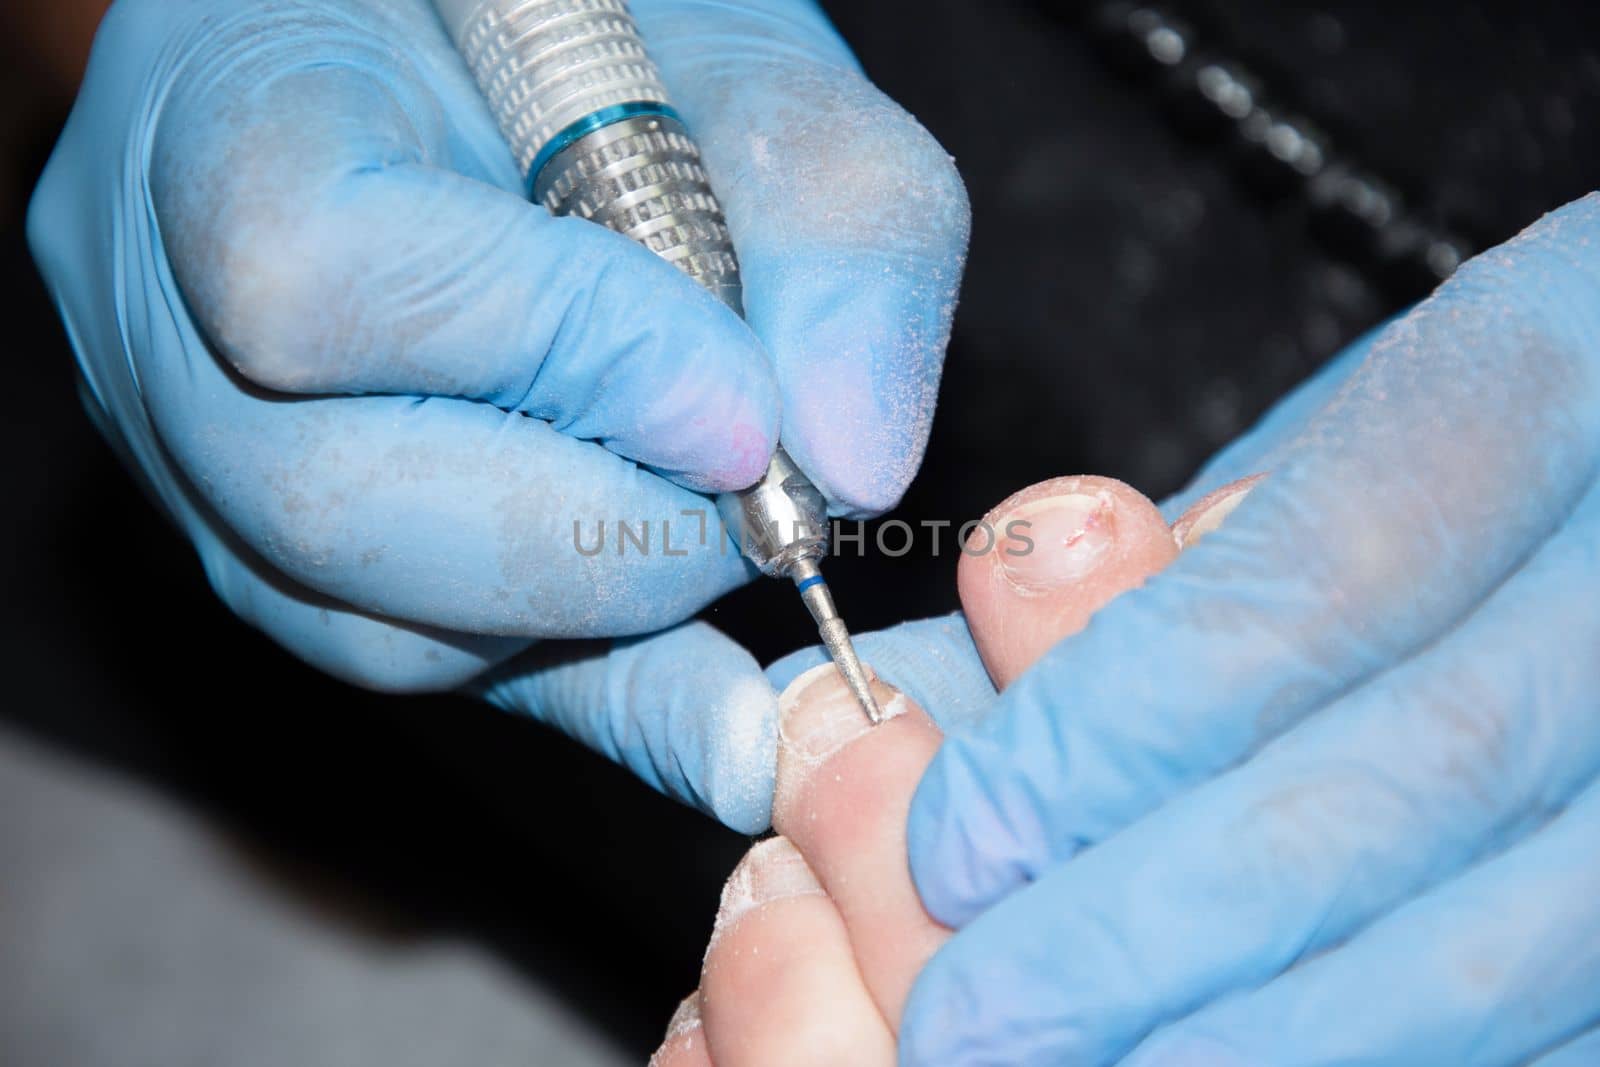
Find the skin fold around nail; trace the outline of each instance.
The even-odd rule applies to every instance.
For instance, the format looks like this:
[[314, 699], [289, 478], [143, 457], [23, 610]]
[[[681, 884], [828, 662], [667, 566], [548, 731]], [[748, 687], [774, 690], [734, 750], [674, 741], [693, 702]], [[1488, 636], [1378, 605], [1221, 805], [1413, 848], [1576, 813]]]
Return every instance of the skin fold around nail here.
[[992, 546], [969, 545], [958, 567], [958, 590], [979, 651], [997, 686], [1005, 687], [1057, 641], [1082, 629], [1102, 606], [1168, 565], [1178, 555], [1171, 531], [1157, 508], [1140, 492], [1114, 479], [1095, 476], [1071, 476], [1047, 480], [1022, 490], [997, 506], [969, 539], [993, 536]]
[[791, 842], [781, 836], [754, 845], [729, 881], [700, 978], [706, 1052], [717, 1067], [780, 1067], [843, 1063], [887, 1067], [894, 1062], [894, 1042], [857, 969], [851, 935], [833, 901], [824, 893], [805, 860]]
[[701, 1008], [701, 995], [698, 989], [680, 1003], [668, 1024], [663, 1042], [650, 1059], [648, 1067], [710, 1067], [712, 1062], [706, 1047]]

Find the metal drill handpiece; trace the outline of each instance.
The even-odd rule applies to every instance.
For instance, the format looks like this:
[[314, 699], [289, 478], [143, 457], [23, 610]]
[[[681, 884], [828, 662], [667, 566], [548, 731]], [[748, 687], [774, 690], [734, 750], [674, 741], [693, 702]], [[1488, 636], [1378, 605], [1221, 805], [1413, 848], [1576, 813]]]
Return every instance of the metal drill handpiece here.
[[[624, 0], [436, 0], [437, 8], [482, 91], [527, 180], [529, 195], [554, 214], [586, 217], [634, 239], [683, 270], [742, 317], [742, 280], [724, 215], [701, 162], [699, 150], [675, 111]], [[748, 490], [722, 495], [717, 508], [745, 554], [767, 576], [794, 578], [836, 663], [874, 723], [881, 715], [867, 688], [867, 677], [816, 567], [827, 550], [829, 527], [824, 498], [780, 447], [762, 480]]]
[[533, 178], [540, 155], [564, 133], [615, 107], [667, 104], [667, 94], [656, 67], [646, 51], [625, 0], [436, 0], [436, 7], [484, 95], [525, 177]]

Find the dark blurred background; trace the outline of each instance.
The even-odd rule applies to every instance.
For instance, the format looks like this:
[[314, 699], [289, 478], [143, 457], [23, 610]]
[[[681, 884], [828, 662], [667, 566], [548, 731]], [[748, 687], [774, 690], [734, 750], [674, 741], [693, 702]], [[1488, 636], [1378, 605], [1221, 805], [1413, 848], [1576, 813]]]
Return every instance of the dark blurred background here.
[[[1600, 186], [1600, 20], [1588, 5], [1548, 2], [1418, 5], [1192, 0], [1160, 10], [992, 0], [836, 1], [825, 4], [875, 80], [936, 133], [961, 166], [975, 207], [973, 251], [926, 466], [896, 517], [966, 520], [1032, 480], [1075, 471], [1117, 475], [1156, 497], [1178, 488], [1201, 462], [1352, 338], [1426, 292], [1461, 256], [1504, 239], [1545, 211]], [[74, 59], [12, 39], [0, 83], [0, 282], [7, 296], [9, 408], [0, 428], [5, 480], [2, 744], [26, 743], [129, 779], [218, 826], [232, 849], [299, 901], [394, 946], [444, 936], [477, 945], [552, 990], [642, 1062], [678, 998], [693, 987], [721, 880], [746, 845], [544, 729], [456, 698], [401, 699], [365, 694], [321, 678], [233, 620], [209, 592], [194, 556], [126, 478], [76, 403], [70, 353], [29, 258], [21, 228], [27, 196], [71, 99], [59, 79]], [[954, 608], [953, 557], [838, 560], [832, 580], [853, 625], [865, 630]], [[773, 588], [750, 587], [707, 613], [766, 660], [813, 640], [801, 611], [775, 609]], [[40, 823], [17, 809], [0, 819], [0, 912], [13, 862], [39, 856], [8, 839]], [[0, 957], [0, 1000], [27, 978]]]

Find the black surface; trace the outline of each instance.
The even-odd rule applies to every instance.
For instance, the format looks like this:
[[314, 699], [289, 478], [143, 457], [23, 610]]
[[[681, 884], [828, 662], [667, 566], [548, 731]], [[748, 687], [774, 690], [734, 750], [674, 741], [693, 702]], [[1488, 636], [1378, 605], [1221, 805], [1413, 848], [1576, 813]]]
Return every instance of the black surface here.
[[[646, 1053], [678, 996], [692, 987], [720, 880], [744, 845], [546, 731], [460, 700], [378, 698], [323, 680], [232, 620], [209, 593], [194, 557], [131, 486], [76, 405], [69, 354], [21, 243], [21, 199], [6, 206], [0, 282], [8, 296], [10, 402], [0, 438], [10, 516], [5, 526], [5, 718], [70, 748], [136, 771], [228, 820], [289, 864], [341, 889], [383, 922], [467, 930], [523, 966], [557, 978], [578, 1005]], [[963, 168], [976, 210], [972, 258], [927, 465], [898, 516], [962, 521], [1034, 479], [1080, 471], [1112, 474], [1161, 495], [1342, 344], [1414, 295], [1331, 251], [1313, 231], [1304, 201], [1251, 183], [1224, 147], [1176, 127], [1156, 87], [1114, 70], [1071, 9], [976, 0], [845, 4], [828, 4], [874, 78], [939, 135]], [[1482, 245], [1508, 236], [1543, 211], [1600, 185], [1593, 116], [1600, 83], [1595, 16], [1568, 4], [1358, 5], [1239, 2], [1172, 5], [1216, 46], [1240, 56], [1404, 193], [1419, 212]], [[835, 561], [833, 584], [854, 626], [865, 629], [954, 607], [953, 557]], [[800, 611], [774, 611], [770, 587], [731, 595], [709, 615], [736, 636], [771, 635], [755, 651], [768, 658], [811, 639]], [[30, 150], [6, 162], [27, 188], [60, 116], [35, 115]]]

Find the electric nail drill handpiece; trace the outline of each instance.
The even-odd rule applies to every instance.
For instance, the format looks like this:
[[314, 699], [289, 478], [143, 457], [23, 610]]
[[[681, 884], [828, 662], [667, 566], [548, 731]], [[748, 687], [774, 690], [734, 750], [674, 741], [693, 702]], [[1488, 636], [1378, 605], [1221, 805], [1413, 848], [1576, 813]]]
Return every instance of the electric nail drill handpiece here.
[[[723, 211], [703, 168], [698, 149], [670, 100], [624, 0], [436, 0], [437, 9], [487, 100], [525, 175], [529, 196], [556, 215], [576, 215], [610, 227], [669, 260], [742, 317], [742, 281]], [[876, 724], [883, 716], [819, 567], [828, 549], [829, 524], [822, 495], [780, 447], [763, 479], [752, 487], [717, 499], [723, 522], [738, 538], [741, 550], [765, 575], [793, 580], [832, 658], [869, 719]]]

